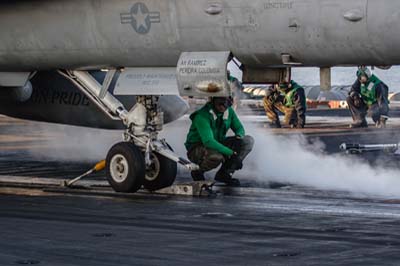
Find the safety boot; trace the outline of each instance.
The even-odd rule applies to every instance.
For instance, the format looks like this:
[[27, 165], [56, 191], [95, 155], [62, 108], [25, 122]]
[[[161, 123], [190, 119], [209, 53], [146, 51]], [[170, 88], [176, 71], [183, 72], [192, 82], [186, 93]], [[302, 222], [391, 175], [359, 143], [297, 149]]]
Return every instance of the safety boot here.
[[196, 171], [191, 171], [191, 174], [193, 181], [205, 181], [205, 179], [204, 172], [200, 170], [194, 170]]
[[367, 128], [368, 126], [368, 124], [366, 120], [364, 119], [365, 120], [354, 122], [356, 123], [352, 123], [350, 126], [350, 128]]
[[297, 124], [292, 124], [290, 125], [291, 129], [303, 129], [304, 127], [304, 125], [303, 124], [295, 123]]
[[238, 179], [234, 178], [232, 178], [232, 174], [234, 173], [228, 173], [225, 169], [221, 169], [216, 173], [215, 177], [215, 181], [221, 182], [226, 184], [228, 186], [234, 187], [238, 187], [240, 186], [240, 182]]
[[279, 121], [273, 121], [269, 123], [269, 127], [272, 128], [281, 128], [282, 127]]
[[389, 117], [387, 116], [381, 115], [380, 119], [375, 123], [375, 126], [378, 128], [386, 128], [386, 123]]

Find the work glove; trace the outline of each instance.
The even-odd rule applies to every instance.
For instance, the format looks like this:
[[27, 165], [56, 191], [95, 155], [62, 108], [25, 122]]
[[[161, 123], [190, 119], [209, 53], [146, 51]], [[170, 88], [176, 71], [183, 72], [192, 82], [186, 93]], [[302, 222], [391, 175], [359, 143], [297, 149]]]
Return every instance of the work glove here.
[[243, 164], [239, 157], [237, 152], [234, 152], [232, 156], [229, 159], [227, 167], [229, 169], [235, 170], [239, 170], [243, 168]]
[[360, 107], [362, 102], [361, 99], [362, 98], [355, 98], [354, 100], [354, 104], [356, 107]]
[[359, 93], [355, 91], [351, 91], [349, 94], [349, 95], [352, 99], [354, 104], [356, 107], [360, 107], [362, 103], [362, 98], [360, 94], [361, 93]]
[[276, 102], [279, 96], [279, 91], [274, 88], [275, 89], [271, 89], [267, 90], [265, 98], [266, 97], [268, 101], [268, 102], [272, 103], [272, 104]]

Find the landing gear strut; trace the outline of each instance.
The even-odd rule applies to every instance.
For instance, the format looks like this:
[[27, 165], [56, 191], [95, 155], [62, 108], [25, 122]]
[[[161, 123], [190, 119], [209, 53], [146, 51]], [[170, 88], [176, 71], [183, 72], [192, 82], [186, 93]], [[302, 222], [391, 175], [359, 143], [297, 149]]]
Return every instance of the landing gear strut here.
[[176, 177], [177, 171], [177, 163], [181, 164], [189, 170], [197, 170], [198, 166], [176, 155], [168, 144], [164, 139], [159, 139], [158, 134], [162, 129], [163, 123], [163, 114], [160, 109], [158, 104], [159, 96], [151, 96], [149, 95], [137, 96], [137, 104], [128, 112], [121, 102], [108, 92], [108, 89], [116, 71], [109, 71], [102, 86], [87, 72], [83, 71], [58, 71], [72, 82], [83, 92], [106, 114], [111, 118], [115, 120], [122, 120], [126, 128], [123, 137], [124, 141], [115, 145], [109, 150], [106, 160], [106, 167], [107, 179], [114, 190], [118, 192], [135, 192], [143, 186], [147, 189], [152, 190], [157, 190], [172, 185]]
[[172, 160], [171, 155], [173, 155], [172, 149], [166, 141], [158, 139], [158, 133], [162, 130], [163, 122], [163, 114], [159, 108], [158, 104], [159, 96], [137, 96], [137, 106], [136, 111], [131, 110], [131, 116], [136, 116], [136, 120], [144, 122], [143, 118], [146, 117], [145, 123], [139, 124], [131, 124], [131, 127], [127, 129], [124, 135], [125, 141], [129, 143], [135, 143], [138, 147], [142, 147], [143, 151], [145, 166], [145, 173], [143, 182], [143, 186], [150, 191], [161, 189], [172, 185], [176, 177], [177, 171], [177, 161]]

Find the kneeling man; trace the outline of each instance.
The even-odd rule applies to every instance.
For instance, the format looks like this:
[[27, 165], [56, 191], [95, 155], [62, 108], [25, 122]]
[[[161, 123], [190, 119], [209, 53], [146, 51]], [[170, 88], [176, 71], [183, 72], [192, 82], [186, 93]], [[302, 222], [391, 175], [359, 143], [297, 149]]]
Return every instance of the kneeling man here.
[[[250, 136], [246, 136], [244, 128], [234, 110], [230, 106], [232, 101], [227, 97], [213, 97], [207, 104], [190, 116], [192, 122], [185, 145], [188, 152], [187, 154], [189, 159], [200, 166], [200, 170], [191, 172], [194, 181], [200, 181], [205, 180], [204, 173], [216, 168], [222, 163], [222, 164], [216, 175], [214, 180], [225, 183], [230, 186], [240, 186], [239, 180], [232, 177], [233, 173], [243, 167], [242, 162], [252, 149], [254, 144], [254, 139]], [[230, 128], [236, 135], [231, 137], [225, 137]]]
[[270, 121], [270, 127], [275, 128], [281, 128], [281, 125], [278, 114], [278, 111], [281, 111], [285, 116], [285, 123], [289, 125], [292, 128], [304, 128], [306, 121], [306, 99], [304, 89], [294, 81], [288, 82], [282, 82], [278, 84], [272, 89], [268, 90], [266, 95], [263, 100], [264, 108], [268, 117]]

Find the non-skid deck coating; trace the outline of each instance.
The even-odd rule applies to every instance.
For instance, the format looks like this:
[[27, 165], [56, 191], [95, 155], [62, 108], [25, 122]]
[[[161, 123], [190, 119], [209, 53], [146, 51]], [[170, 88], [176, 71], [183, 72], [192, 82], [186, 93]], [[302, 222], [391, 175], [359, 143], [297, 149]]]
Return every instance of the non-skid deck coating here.
[[[245, 187], [232, 189], [221, 187], [214, 188], [219, 194], [214, 198], [198, 198], [155, 195], [144, 193], [129, 195], [118, 195], [103, 187], [98, 194], [91, 191], [54, 191], [38, 187], [34, 189], [2, 184], [0, 188], [0, 265], [321, 265], [398, 265], [400, 261], [400, 201], [394, 198], [370, 197], [335, 191], [323, 191], [306, 187], [274, 184], [259, 185], [246, 180]], [[34, 123], [0, 117], [0, 143], [2, 147], [0, 162], [0, 175], [62, 179], [78, 175], [90, 168], [94, 162], [74, 162], [46, 157], [42, 159], [34, 154], [40, 148], [39, 154], [51, 149], [49, 138], [57, 139], [64, 132], [59, 126], [47, 127], [43, 138], [43, 127]], [[398, 126], [395, 122], [389, 129], [382, 131], [371, 129], [367, 131], [347, 130], [345, 121], [332, 121], [322, 124], [314, 120], [309, 126], [315, 128], [302, 131], [310, 138], [318, 137], [327, 144], [327, 153], [338, 153], [338, 142], [360, 140], [381, 139], [399, 141]], [[187, 181], [188, 177], [182, 171], [177, 181]], [[267, 132], [272, 130], [263, 127], [263, 122], [261, 117], [257, 124]], [[278, 134], [288, 134], [286, 129], [273, 131]], [[101, 181], [105, 178], [101, 173], [94, 178]], [[183, 120], [176, 125], [188, 124]], [[299, 134], [293, 131], [289, 134]]]
[[212, 199], [133, 195], [128, 198], [70, 196], [66, 195], [40, 196], [2, 195], [0, 207], [0, 230], [2, 238], [0, 245], [0, 261], [2, 265], [16, 265], [22, 261], [36, 261], [43, 265], [185, 265], [194, 264], [221, 265], [398, 265], [400, 258], [399, 224], [400, 212], [397, 204], [361, 199], [353, 199], [337, 193], [325, 194], [296, 188], [292, 190], [278, 190], [246, 191], [234, 190], [238, 195], [222, 196]]

